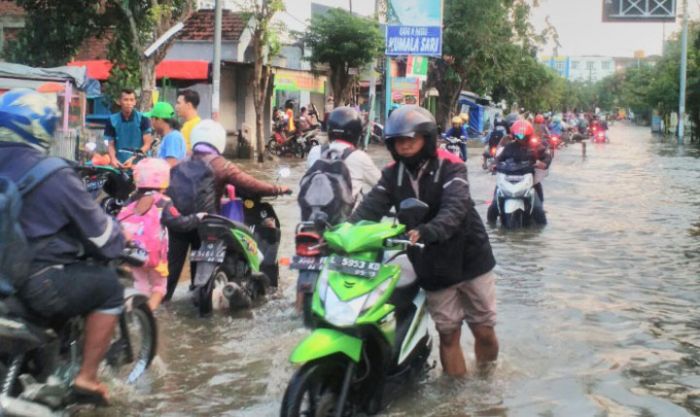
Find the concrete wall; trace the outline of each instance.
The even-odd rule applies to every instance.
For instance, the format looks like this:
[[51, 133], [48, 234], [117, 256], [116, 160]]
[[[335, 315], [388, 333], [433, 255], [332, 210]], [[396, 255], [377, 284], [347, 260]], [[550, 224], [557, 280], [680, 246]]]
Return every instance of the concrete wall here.
[[[213, 58], [213, 42], [207, 41], [185, 41], [177, 40], [168, 51], [165, 60], [205, 60], [211, 62]], [[228, 60], [233, 61], [237, 60], [238, 54], [237, 44], [232, 42], [222, 42], [222, 60]]]

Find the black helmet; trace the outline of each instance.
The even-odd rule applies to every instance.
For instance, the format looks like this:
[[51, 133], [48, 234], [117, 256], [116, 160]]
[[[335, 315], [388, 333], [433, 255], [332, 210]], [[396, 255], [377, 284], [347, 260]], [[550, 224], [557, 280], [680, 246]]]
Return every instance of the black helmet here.
[[508, 133], [510, 133], [510, 129], [513, 124], [520, 119], [520, 117], [517, 113], [513, 112], [506, 116], [503, 121]]
[[398, 161], [400, 158], [395, 151], [394, 142], [394, 138], [405, 137], [414, 137], [419, 134], [425, 138], [425, 143], [422, 154], [423, 158], [436, 156], [437, 150], [437, 124], [435, 119], [429, 111], [417, 105], [405, 105], [393, 111], [391, 115], [388, 119], [384, 130], [385, 142], [394, 159]]
[[357, 111], [349, 107], [339, 107], [330, 112], [327, 122], [328, 137], [330, 141], [341, 140], [351, 143], [357, 147], [362, 133], [362, 119]]
[[294, 108], [296, 104], [296, 100], [292, 99], [289, 99], [285, 101], [284, 108], [287, 109], [292, 109]]

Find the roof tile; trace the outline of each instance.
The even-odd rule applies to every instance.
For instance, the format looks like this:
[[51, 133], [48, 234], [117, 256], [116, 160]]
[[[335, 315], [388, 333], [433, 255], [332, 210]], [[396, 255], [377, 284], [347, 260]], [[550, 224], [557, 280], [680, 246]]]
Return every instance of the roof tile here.
[[[202, 41], [213, 40], [214, 34], [214, 21], [215, 19], [213, 10], [198, 10], [185, 22], [185, 26], [179, 36], [180, 40]], [[238, 41], [247, 23], [242, 13], [236, 13], [224, 9], [222, 17], [222, 40], [229, 41]]]

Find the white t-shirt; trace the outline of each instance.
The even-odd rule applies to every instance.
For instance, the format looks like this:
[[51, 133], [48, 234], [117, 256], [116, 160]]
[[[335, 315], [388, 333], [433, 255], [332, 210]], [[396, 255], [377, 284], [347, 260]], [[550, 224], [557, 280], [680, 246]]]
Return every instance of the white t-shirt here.
[[[345, 163], [348, 168], [351, 177], [353, 198], [359, 201], [358, 195], [361, 193], [366, 196], [372, 188], [376, 185], [381, 177], [381, 172], [374, 163], [368, 154], [361, 150], [356, 150], [345, 159]], [[317, 160], [321, 158], [321, 145], [313, 147], [309, 152], [306, 165], [310, 168]], [[330, 148], [336, 152], [341, 153], [351, 146], [348, 142], [336, 141], [329, 143]]]

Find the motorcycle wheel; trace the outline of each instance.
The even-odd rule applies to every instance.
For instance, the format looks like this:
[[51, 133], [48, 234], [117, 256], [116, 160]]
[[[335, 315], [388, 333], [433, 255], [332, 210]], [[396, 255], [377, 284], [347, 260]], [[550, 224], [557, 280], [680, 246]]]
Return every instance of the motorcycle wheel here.
[[306, 152], [304, 146], [297, 142], [293, 145], [294, 147], [294, 155], [299, 158], [304, 158], [304, 156]]
[[206, 317], [212, 314], [213, 310], [213, 299], [214, 289], [217, 288], [222, 287], [228, 283], [228, 278], [225, 272], [221, 268], [216, 268], [213, 273], [207, 284], [198, 289], [197, 298], [197, 303], [200, 317]]
[[490, 223], [494, 223], [496, 222], [498, 218], [499, 212], [497, 204], [492, 204], [488, 206], [487, 215], [487, 221]]
[[523, 227], [523, 210], [516, 210], [516, 212], [503, 214], [502, 218], [503, 220], [503, 225], [508, 229], [518, 229]]
[[266, 148], [267, 152], [271, 154], [276, 156], [280, 156], [282, 152], [281, 147], [274, 138], [268, 141]]
[[313, 326], [313, 316], [312, 307], [313, 293], [304, 293], [303, 302], [303, 322], [305, 327], [312, 328]]
[[[300, 417], [304, 416], [325, 417], [335, 416], [335, 409], [342, 382], [343, 370], [339, 363], [327, 358], [308, 363], [295, 372], [286, 390], [283, 398], [280, 417]], [[346, 409], [342, 416], [350, 416], [354, 415], [353, 411]]]
[[[125, 381], [130, 385], [141, 377], [150, 366], [157, 352], [157, 322], [147, 303], [148, 299], [143, 296], [136, 296], [126, 301], [131, 304], [131, 308], [124, 311], [119, 320], [112, 343], [106, 356], [107, 363], [115, 374], [117, 379]], [[130, 349], [130, 353], [125, 350]]]

